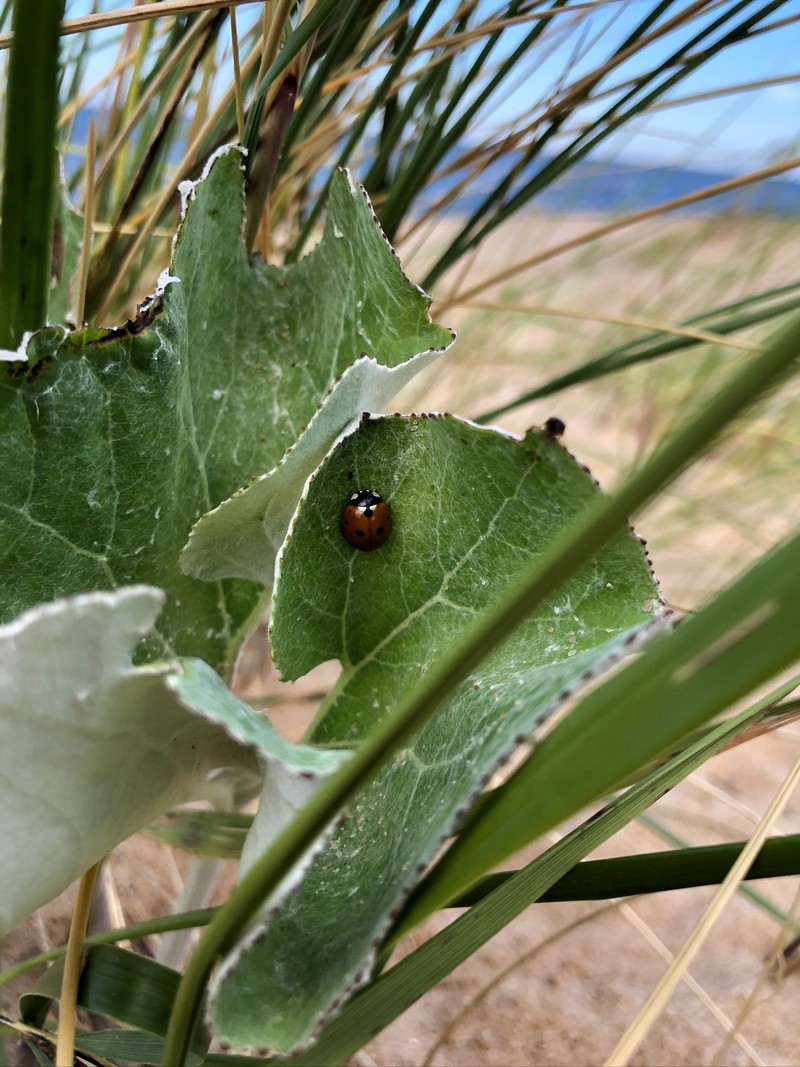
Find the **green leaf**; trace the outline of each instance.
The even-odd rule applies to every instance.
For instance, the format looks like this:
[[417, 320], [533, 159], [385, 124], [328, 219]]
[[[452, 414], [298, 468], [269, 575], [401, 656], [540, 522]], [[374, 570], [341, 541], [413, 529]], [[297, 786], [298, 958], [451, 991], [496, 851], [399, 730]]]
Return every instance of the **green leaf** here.
[[[0, 385], [0, 460], [8, 474], [0, 495], [0, 619], [9, 619], [36, 603], [92, 589], [147, 581], [168, 591], [168, 603], [140, 656], [194, 655], [227, 670], [252, 615], [259, 610], [261, 591], [253, 582], [201, 583], [181, 573], [177, 558], [195, 520], [253, 477], [276, 465], [331, 389], [351, 402], [326, 404], [324, 450], [352, 416], [352, 406], [373, 399], [372, 386], [352, 392], [351, 384], [378, 377], [390, 393], [434, 355], [427, 349], [451, 335], [429, 324], [426, 298], [406, 280], [374, 222], [368, 202], [344, 175], [339, 175], [323, 242], [293, 269], [251, 264], [242, 240], [242, 177], [240, 152], [228, 148], [216, 157], [202, 182], [185, 186], [186, 216], [178, 236], [171, 277], [131, 323], [117, 330], [41, 331], [28, 343], [28, 364], [8, 365]], [[282, 470], [287, 523], [305, 476], [308, 444]], [[320, 447], [314, 431], [306, 435], [312, 454]], [[269, 585], [272, 572], [259, 569], [257, 579]]]
[[[163, 1050], [163, 1036], [166, 1032], [172, 1004], [180, 977], [179, 973], [149, 958], [114, 946], [91, 946], [87, 952], [78, 987], [78, 1005], [103, 1016], [107, 1016], [143, 1032], [111, 1030], [79, 1035], [76, 1041], [78, 1048], [136, 1063], [160, 1063]], [[23, 1021], [42, 1025], [52, 1003], [60, 998], [64, 962], [62, 958], [52, 965], [20, 998], [20, 1014]], [[210, 1040], [203, 1028], [199, 1028], [194, 1038], [188, 1064], [199, 1064]]]
[[494, 796], [442, 860], [408, 925], [457, 895], [491, 867], [625, 780], [628, 776], [800, 657], [800, 632], [796, 624], [800, 582], [800, 539], [799, 535], [773, 551], [697, 613], [579, 703]]
[[261, 762], [267, 788], [277, 801], [264, 803], [260, 819], [281, 821], [280, 799], [298, 787], [310, 792], [348, 756], [346, 752], [327, 752], [286, 743], [264, 717], [233, 696], [209, 665], [197, 660], [133, 669], [130, 654], [140, 636], [148, 631], [163, 601], [163, 594], [153, 588], [135, 587], [108, 593], [94, 593], [36, 608], [0, 629], [0, 727], [4, 741], [0, 754], [0, 830], [5, 860], [0, 877], [0, 933], [58, 893], [119, 842], [176, 804], [203, 798], [230, 805], [258, 790]]
[[[341, 442], [317, 472], [299, 508], [281, 556], [271, 632], [276, 661], [285, 676], [295, 677], [325, 659], [340, 658], [345, 669], [310, 736], [317, 742], [353, 745], [393, 710], [431, 664], [599, 491], [589, 475], [556, 441], [534, 430], [522, 442], [446, 416], [364, 419], [358, 431]], [[494, 769], [566, 695], [607, 666], [650, 628], [663, 607], [639, 540], [624, 526], [614, 540], [472, 675], [428, 725], [357, 800], [346, 823], [312, 865], [299, 890], [286, 900], [264, 933], [257, 930], [222, 969], [210, 1007], [218, 1038], [236, 1046], [288, 1051], [306, 1043], [334, 1005], [368, 978], [374, 950], [398, 906]], [[376, 488], [391, 506], [394, 525], [389, 541], [375, 552], [358, 552], [343, 539], [338, 526], [343, 505], [354, 487]]]
[[[4, 742], [0, 754], [0, 828], [5, 860], [0, 878], [0, 930], [7, 931], [19, 919], [57, 894], [116, 844], [170, 806], [201, 795], [204, 776], [217, 767], [246, 764], [246, 756], [218, 728], [187, 714], [165, 688], [164, 679], [174, 667], [131, 668], [131, 648], [151, 625], [164, 599], [158, 590], [139, 587], [110, 594], [96, 593], [34, 609], [0, 630], [0, 720]], [[258, 775], [254, 761], [249, 776]]]
[[346, 751], [329, 751], [286, 741], [265, 715], [255, 711], [246, 703], [235, 696], [220, 678], [203, 660], [185, 660], [180, 661], [181, 673], [172, 673], [166, 680], [167, 687], [175, 694], [186, 709], [211, 720], [223, 724], [228, 735], [239, 744], [258, 752], [263, 761], [274, 768], [279, 767], [296, 777], [302, 776], [312, 778], [329, 774], [336, 770], [348, 756]]
[[[286, 396], [293, 397], [313, 383], [311, 394], [320, 405], [314, 413], [294, 405], [266, 408], [283, 446], [272, 459], [280, 464], [199, 520], [183, 553], [182, 565], [187, 573], [208, 581], [232, 577], [250, 579], [271, 587], [275, 560], [305, 482], [325, 456], [334, 440], [365, 411], [379, 411], [398, 390], [453, 343], [453, 332], [432, 323], [427, 312], [431, 299], [409, 282], [376, 225], [366, 195], [341, 172], [332, 183], [325, 240], [308, 256], [292, 268], [270, 268], [275, 290], [286, 301], [271, 329], [280, 331], [288, 321], [300, 339], [289, 367], [270, 366], [271, 375], [296, 379]], [[333, 359], [332, 352], [345, 352], [347, 358]]]
[[[367, 1040], [385, 1027], [538, 899], [583, 857], [593, 851], [703, 763], [765, 711], [766, 701], [713, 728], [708, 734], [637, 783], [536, 858], [442, 930], [373, 981], [369, 987], [351, 1001], [323, 1032], [318, 1042], [306, 1054], [278, 1062], [282, 1065], [294, 1063], [301, 1067], [323, 1064], [332, 1065], [346, 1062]], [[795, 687], [796, 680], [783, 688], [782, 696]]]

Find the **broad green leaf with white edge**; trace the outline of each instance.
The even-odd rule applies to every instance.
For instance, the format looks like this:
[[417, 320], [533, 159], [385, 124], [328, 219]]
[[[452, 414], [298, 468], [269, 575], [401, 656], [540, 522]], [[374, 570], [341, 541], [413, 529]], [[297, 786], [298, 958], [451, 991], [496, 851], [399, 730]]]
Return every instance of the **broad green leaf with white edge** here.
[[[0, 364], [0, 461], [6, 474], [0, 496], [0, 621], [7, 621], [37, 603], [93, 589], [148, 582], [168, 591], [167, 605], [137, 658], [192, 655], [227, 670], [264, 593], [254, 581], [199, 582], [180, 571], [178, 557], [194, 522], [250, 480], [277, 465], [348, 366], [371, 361], [417, 369], [451, 336], [430, 323], [425, 295], [405, 279], [360, 190], [338, 174], [325, 233], [318, 247], [296, 267], [280, 268], [251, 262], [241, 236], [243, 207], [241, 153], [230, 146], [215, 156], [200, 183], [183, 186], [185, 210], [169, 274], [132, 322], [112, 331], [90, 327], [68, 334], [58, 327], [38, 332], [27, 343], [27, 361]], [[285, 492], [298, 497], [307, 474], [300, 471]], [[341, 411], [335, 433], [353, 416]]]
[[[193, 529], [181, 561], [185, 572], [208, 581], [224, 578], [251, 579], [271, 588], [276, 554], [281, 546], [303, 486], [335, 441], [364, 412], [380, 411], [397, 392], [452, 344], [454, 333], [431, 322], [428, 312], [431, 300], [405, 277], [396, 257], [380, 231], [365, 192], [343, 172], [335, 176], [330, 192], [328, 224], [322, 244], [293, 268], [272, 268], [277, 288], [287, 299], [286, 318], [292, 310], [314, 335], [289, 368], [270, 367], [272, 374], [297, 374], [300, 384], [312, 379], [319, 405], [307, 425], [302, 425], [308, 417], [273, 409], [270, 420], [280, 431], [288, 417], [292, 433], [286, 440], [288, 450], [278, 465], [201, 518]], [[311, 350], [328, 354], [316, 369], [306, 356]], [[325, 282], [306, 281], [310, 264]], [[348, 359], [336, 359], [334, 353], [345, 351]], [[344, 241], [348, 228], [355, 232], [349, 241]]]
[[[290, 792], [298, 781], [307, 789], [335, 769], [347, 753], [321, 751], [285, 742], [265, 718], [234, 697], [212, 669], [201, 660], [133, 667], [132, 652], [142, 635], [148, 632], [164, 601], [163, 592], [143, 585], [110, 592], [96, 592], [34, 608], [0, 630], [0, 732], [0, 831], [4, 861], [0, 882], [0, 935], [33, 909], [52, 898], [118, 843], [176, 804], [203, 798], [229, 805], [259, 789], [260, 763], [273, 795]], [[260, 817], [264, 823], [285, 817], [266, 805]]]
[[[281, 553], [273, 607], [272, 638], [275, 659], [284, 677], [295, 678], [323, 660], [339, 658], [344, 671], [310, 732], [313, 742], [350, 747], [368, 734], [471, 622], [599, 491], [587, 472], [552, 438], [534, 429], [521, 441], [444, 415], [365, 418], [357, 431], [340, 442], [309, 482]], [[665, 611], [639, 539], [625, 526], [614, 541], [475, 671], [416, 738], [363, 793], [301, 883], [262, 932], [229, 957], [218, 972], [209, 1011], [216, 1037], [233, 1045], [287, 1052], [307, 1044], [336, 1006], [367, 980], [378, 944], [401, 903], [499, 764], [570, 694], [650, 633]], [[365, 553], [350, 546], [340, 532], [341, 511], [354, 488], [376, 489], [390, 506], [394, 528], [384, 546]]]

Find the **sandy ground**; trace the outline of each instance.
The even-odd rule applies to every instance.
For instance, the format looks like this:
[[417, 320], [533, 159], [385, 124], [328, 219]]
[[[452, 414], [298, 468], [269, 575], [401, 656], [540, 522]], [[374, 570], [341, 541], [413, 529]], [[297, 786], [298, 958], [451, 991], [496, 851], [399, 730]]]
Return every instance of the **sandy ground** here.
[[[368, 1045], [355, 1062], [385, 1065], [602, 1064], [712, 897], [713, 889], [696, 889], [614, 903], [545, 904], [530, 909]], [[655, 223], [546, 262], [522, 277], [480, 295], [532, 307], [599, 308], [611, 315], [670, 321], [669, 306], [681, 306], [682, 316], [751, 288], [749, 270], [760, 270], [760, 289], [787, 279], [794, 234], [770, 222], [741, 221], [722, 229], [717, 221], [684, 219]], [[798, 879], [782, 879], [752, 885], [770, 906], [739, 893], [717, 923], [690, 971], [692, 986], [681, 984], [630, 1062], [639, 1065], [800, 1064], [800, 971], [770, 972], [769, 957], [792, 936], [778, 913], [798, 912]], [[796, 393], [777, 400], [727, 443], [719, 458], [674, 485], [665, 499], [638, 520], [669, 603], [689, 610], [797, 524], [800, 500], [795, 471], [800, 452]], [[439, 319], [459, 328], [461, 341], [448, 360], [406, 391], [394, 410], [453, 410], [472, 417], [635, 333], [634, 327], [517, 311], [500, 318], [483, 309], [445, 308]], [[568, 425], [566, 443], [608, 487], [676, 420], [698, 386], [741, 354], [731, 348], [662, 364], [537, 402], [498, 420], [515, 432], [557, 413]], [[692, 845], [747, 838], [800, 752], [800, 726], [793, 725], [722, 754], [659, 802], [651, 813]], [[168, 911], [188, 859], [138, 835], [115, 850], [110, 871], [125, 922]], [[517, 226], [493, 238], [467, 276], [449, 276], [437, 289], [441, 307], [448, 296], [541, 248], [553, 247], [596, 224], [593, 219], [532, 217], [528, 228]], [[9, 935], [0, 948], [2, 967], [66, 939], [71, 890]], [[624, 855], [667, 847], [654, 830], [638, 822], [606, 844], [597, 856]], [[250, 693], [272, 688], [264, 644], [252, 644], [244, 683]], [[298, 736], [310, 712], [306, 703], [277, 715], [289, 735]], [[0, 1011], [11, 1016], [25, 980], [0, 989]], [[794, 797], [777, 825], [779, 833], [797, 830], [800, 797]], [[450, 920], [442, 914], [401, 945], [400, 955]], [[293, 687], [298, 696], [320, 687], [319, 675]], [[420, 278], [426, 243], [406, 268]]]

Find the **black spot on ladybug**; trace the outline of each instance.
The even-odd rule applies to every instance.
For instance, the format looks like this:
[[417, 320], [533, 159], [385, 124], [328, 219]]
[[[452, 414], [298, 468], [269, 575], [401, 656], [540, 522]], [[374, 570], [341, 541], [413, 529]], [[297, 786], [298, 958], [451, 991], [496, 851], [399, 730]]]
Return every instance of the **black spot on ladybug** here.
[[392, 520], [388, 506], [375, 490], [362, 489], [354, 492], [349, 496], [342, 513], [340, 527], [342, 535], [349, 544], [362, 551], [371, 551], [378, 548], [386, 542], [392, 530]]

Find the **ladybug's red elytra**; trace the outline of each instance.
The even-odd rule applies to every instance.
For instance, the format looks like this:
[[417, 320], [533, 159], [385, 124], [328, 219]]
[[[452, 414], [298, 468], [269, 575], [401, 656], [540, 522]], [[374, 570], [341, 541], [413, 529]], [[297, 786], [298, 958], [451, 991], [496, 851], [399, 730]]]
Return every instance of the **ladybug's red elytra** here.
[[346, 503], [342, 513], [340, 527], [343, 536], [348, 543], [357, 549], [364, 551], [370, 551], [378, 548], [385, 543], [391, 533], [392, 525], [391, 515], [387, 505], [379, 494], [373, 490], [361, 489], [351, 494]]

